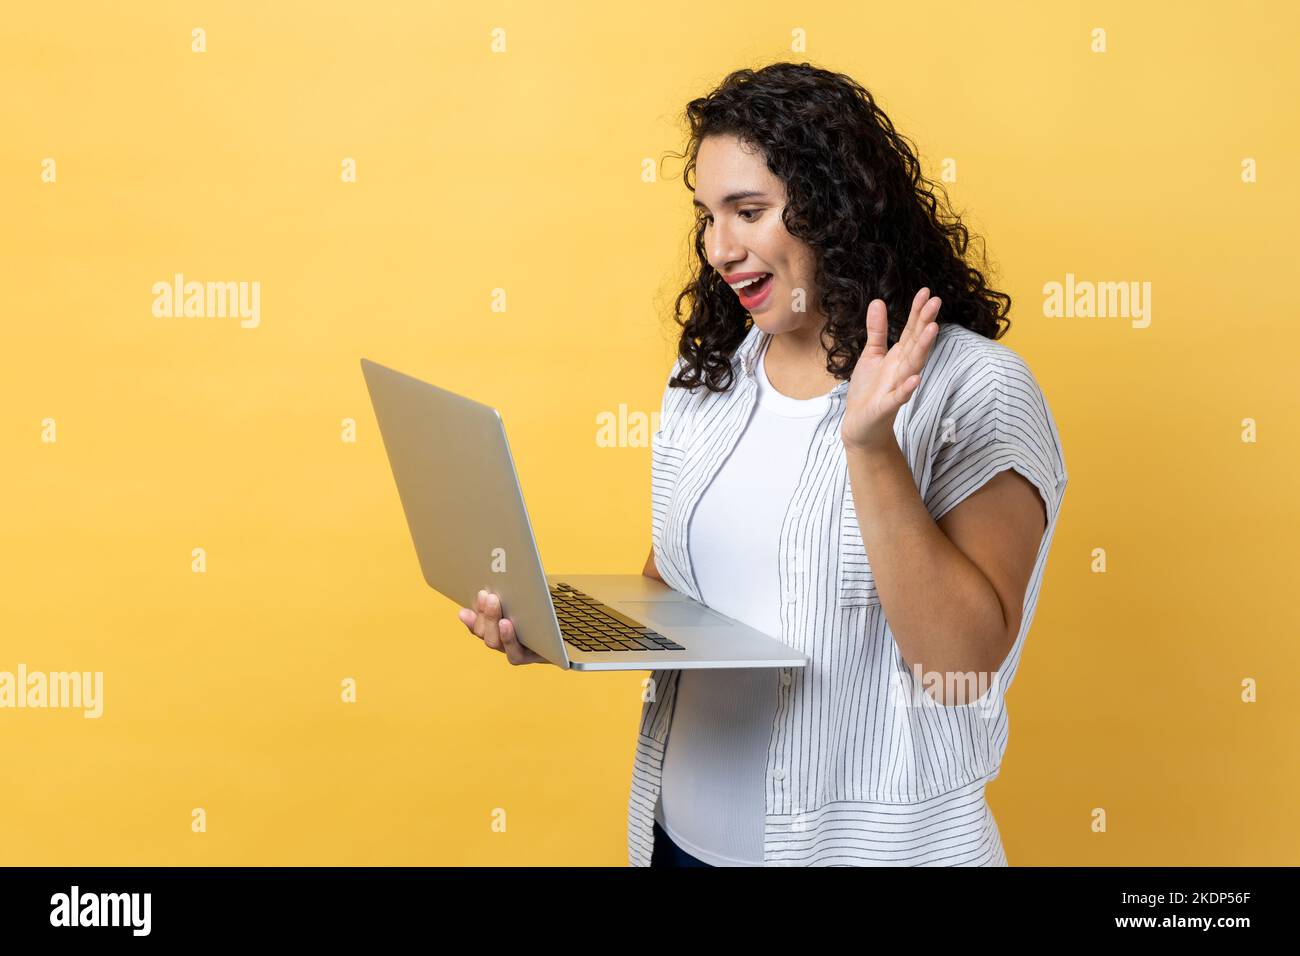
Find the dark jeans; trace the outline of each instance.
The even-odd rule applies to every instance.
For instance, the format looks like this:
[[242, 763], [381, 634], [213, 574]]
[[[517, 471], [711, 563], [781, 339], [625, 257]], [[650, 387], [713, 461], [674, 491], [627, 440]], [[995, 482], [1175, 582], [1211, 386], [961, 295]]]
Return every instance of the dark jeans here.
[[656, 820], [653, 825], [654, 842], [652, 854], [651, 867], [711, 867], [712, 865], [704, 862], [690, 855], [675, 844]]

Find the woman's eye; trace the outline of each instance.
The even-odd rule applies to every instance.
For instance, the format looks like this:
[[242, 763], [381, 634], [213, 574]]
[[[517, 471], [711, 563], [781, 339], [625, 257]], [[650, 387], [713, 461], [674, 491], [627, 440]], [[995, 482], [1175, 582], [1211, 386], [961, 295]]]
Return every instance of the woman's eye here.
[[[748, 216], [756, 217], [761, 214], [761, 210], [741, 210], [736, 214], [743, 217]], [[705, 215], [700, 215], [700, 222], [706, 226], [711, 225], [713, 220], [711, 216]], [[753, 218], [747, 218], [742, 220], [748, 223], [756, 221]]]

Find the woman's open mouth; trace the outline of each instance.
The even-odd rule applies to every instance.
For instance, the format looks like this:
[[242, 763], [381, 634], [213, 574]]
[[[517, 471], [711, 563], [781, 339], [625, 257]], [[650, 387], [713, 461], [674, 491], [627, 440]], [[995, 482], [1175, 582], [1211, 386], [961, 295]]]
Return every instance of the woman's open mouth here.
[[736, 290], [741, 303], [744, 308], [751, 310], [761, 305], [769, 295], [774, 275], [768, 273], [756, 281], [752, 281], [747, 285]]

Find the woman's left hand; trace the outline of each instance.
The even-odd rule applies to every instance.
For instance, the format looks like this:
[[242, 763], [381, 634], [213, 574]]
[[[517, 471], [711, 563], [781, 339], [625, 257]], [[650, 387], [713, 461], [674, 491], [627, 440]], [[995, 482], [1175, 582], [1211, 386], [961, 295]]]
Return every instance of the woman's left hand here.
[[914, 299], [910, 315], [898, 342], [887, 348], [887, 309], [883, 300], [875, 299], [869, 305], [866, 318], [868, 334], [867, 341], [851, 376], [840, 434], [847, 449], [883, 450], [896, 443], [893, 427], [897, 411], [910, 398], [920, 381], [920, 374], [939, 328], [936, 318], [942, 301], [937, 297], [931, 297], [929, 288], [921, 288]]

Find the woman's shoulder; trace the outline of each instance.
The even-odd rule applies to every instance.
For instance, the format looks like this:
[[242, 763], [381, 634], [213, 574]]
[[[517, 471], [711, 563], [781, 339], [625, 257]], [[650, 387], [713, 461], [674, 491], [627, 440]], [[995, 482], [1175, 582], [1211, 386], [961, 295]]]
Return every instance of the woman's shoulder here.
[[932, 357], [937, 357], [943, 365], [965, 366], [978, 363], [1003, 365], [1016, 364], [1026, 365], [1023, 358], [1003, 341], [990, 338], [965, 326], [954, 323], [940, 323], [938, 335], [932, 348]]
[[[959, 325], [942, 325], [922, 372], [922, 381], [913, 397], [915, 404], [910, 421], [951, 423], [950, 431], [1007, 446], [1023, 447], [1057, 480], [1063, 482], [1066, 473], [1060, 433], [1044, 391], [1025, 358], [1002, 342]], [[936, 444], [934, 450], [937, 455], [944, 447]]]
[[940, 323], [939, 331], [922, 371], [923, 382], [927, 376], [940, 387], [929, 389], [927, 399], [938, 400], [957, 391], [964, 391], [973, 386], [1008, 391], [1029, 393], [1043, 399], [1043, 390], [1025, 358], [1002, 341], [992, 339], [966, 327], [952, 323]]

